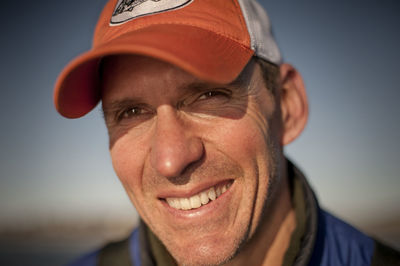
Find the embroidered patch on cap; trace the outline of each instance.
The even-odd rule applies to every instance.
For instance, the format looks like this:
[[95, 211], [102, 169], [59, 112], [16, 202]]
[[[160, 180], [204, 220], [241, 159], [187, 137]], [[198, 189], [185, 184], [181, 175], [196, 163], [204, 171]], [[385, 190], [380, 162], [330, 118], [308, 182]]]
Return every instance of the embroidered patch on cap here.
[[177, 9], [189, 4], [194, 0], [118, 0], [117, 4], [111, 18], [110, 25], [113, 26], [121, 24], [138, 17], [154, 14], [171, 10]]

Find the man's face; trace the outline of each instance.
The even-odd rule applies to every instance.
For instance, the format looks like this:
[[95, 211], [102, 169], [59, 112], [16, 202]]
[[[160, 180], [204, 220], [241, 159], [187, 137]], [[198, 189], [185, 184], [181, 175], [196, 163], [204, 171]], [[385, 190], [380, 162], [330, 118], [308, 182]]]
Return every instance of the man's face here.
[[123, 55], [106, 58], [103, 67], [103, 107], [110, 140], [110, 152], [114, 168], [126, 191], [141, 217], [180, 264], [213, 264], [225, 261], [234, 256], [242, 244], [249, 240], [264, 217], [269, 215], [263, 211], [273, 188], [274, 179], [279, 178], [278, 163], [281, 157], [280, 138], [281, 134], [278, 104], [274, 96], [265, 86], [259, 66], [251, 61], [238, 80], [229, 85], [213, 84], [202, 81], [178, 68], [166, 63], [145, 57]]

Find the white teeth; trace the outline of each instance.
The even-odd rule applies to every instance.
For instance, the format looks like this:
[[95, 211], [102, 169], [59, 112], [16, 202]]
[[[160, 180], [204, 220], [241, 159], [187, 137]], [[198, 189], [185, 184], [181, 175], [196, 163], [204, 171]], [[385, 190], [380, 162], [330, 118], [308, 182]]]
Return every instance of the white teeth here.
[[166, 203], [173, 208], [181, 210], [186, 210], [195, 209], [207, 204], [211, 201], [215, 200], [217, 198], [222, 194], [226, 192], [227, 190], [231, 185], [230, 183], [221, 186], [221, 185], [214, 187], [212, 187], [207, 190], [200, 192], [200, 193], [189, 198], [166, 198]]
[[187, 198], [183, 198], [181, 199], [177, 199], [180, 200], [181, 205], [181, 209], [186, 210], [192, 209], [191, 208], [190, 200]]
[[221, 192], [222, 193], [226, 192], [227, 188], [225, 185], [223, 187], [222, 185]]
[[221, 191], [221, 187], [217, 187], [216, 190], [216, 196], [219, 197], [220, 196], [222, 192]]
[[167, 203], [172, 207], [177, 208], [176, 203], [175, 205], [176, 199], [174, 198], [166, 198]]
[[179, 199], [175, 198], [174, 200], [176, 208], [179, 209], [183, 208], [182, 207]]
[[181, 209], [182, 208], [181, 205], [180, 200], [177, 198], [168, 198], [166, 199], [169, 205], [177, 209]]
[[207, 192], [204, 192], [200, 193], [200, 198], [202, 205], [204, 205], [208, 203], [210, 199], [209, 198], [207, 194]]
[[199, 208], [201, 205], [200, 197], [197, 195], [193, 196], [190, 199], [191, 208]]
[[212, 188], [214, 187], [210, 188], [208, 192], [208, 196], [212, 201], [216, 199], [216, 193], [214, 188]]

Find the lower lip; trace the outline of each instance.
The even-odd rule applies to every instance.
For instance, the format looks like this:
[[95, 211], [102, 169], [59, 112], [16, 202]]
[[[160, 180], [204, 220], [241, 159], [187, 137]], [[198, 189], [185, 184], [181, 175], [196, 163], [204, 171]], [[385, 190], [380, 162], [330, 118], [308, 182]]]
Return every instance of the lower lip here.
[[164, 205], [162, 209], [166, 210], [167, 214], [172, 215], [175, 219], [179, 219], [185, 221], [185, 220], [193, 222], [193, 219], [200, 218], [204, 219], [208, 216], [213, 217], [218, 214], [221, 214], [223, 209], [227, 209], [227, 206], [231, 199], [233, 195], [234, 185], [234, 181], [229, 188], [222, 194], [219, 197], [205, 205], [202, 206], [196, 209], [186, 210], [179, 210], [172, 207], [168, 205], [168, 203], [164, 200], [160, 200], [161, 204]]

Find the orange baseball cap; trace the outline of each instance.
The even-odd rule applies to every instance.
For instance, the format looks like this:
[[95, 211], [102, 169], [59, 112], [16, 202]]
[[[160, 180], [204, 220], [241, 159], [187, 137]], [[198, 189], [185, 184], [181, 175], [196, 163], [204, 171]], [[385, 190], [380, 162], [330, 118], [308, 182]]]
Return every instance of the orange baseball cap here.
[[61, 115], [70, 118], [77, 118], [83, 116], [92, 110], [101, 101], [101, 93], [99, 87], [99, 63], [103, 57], [116, 54], [136, 54], [153, 57], [171, 63], [204, 80], [224, 84], [232, 82], [241, 72], [253, 55], [276, 64], [281, 64], [281, 58], [279, 50], [271, 32], [270, 22], [266, 13], [261, 6], [254, 0], [112, 0], [107, 3], [100, 16], [95, 30], [92, 49], [71, 61], [60, 74], [55, 84], [54, 99], [55, 107]]

